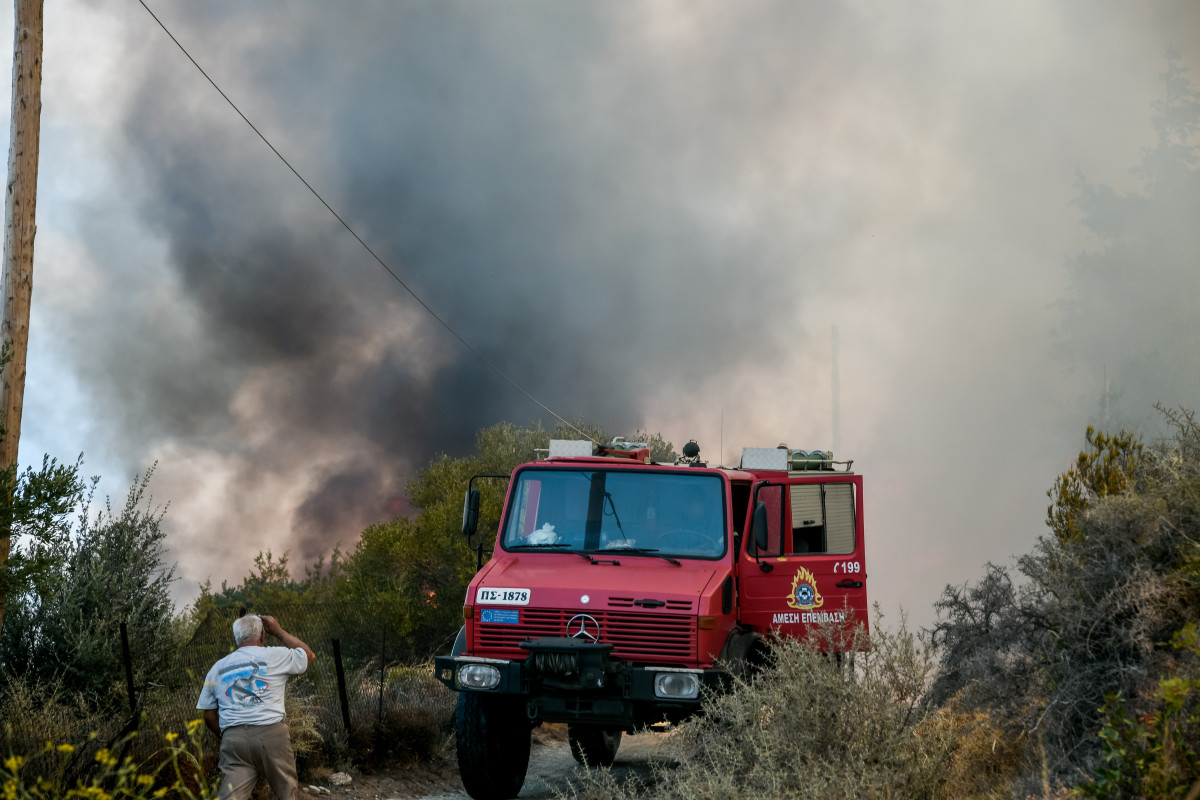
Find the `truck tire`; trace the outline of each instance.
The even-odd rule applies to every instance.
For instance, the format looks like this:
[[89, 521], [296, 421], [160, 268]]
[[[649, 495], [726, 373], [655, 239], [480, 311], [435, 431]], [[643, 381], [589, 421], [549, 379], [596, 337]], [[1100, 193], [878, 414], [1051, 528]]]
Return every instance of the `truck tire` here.
[[730, 635], [725, 644], [718, 659], [733, 676], [747, 682], [751, 681], [769, 664], [770, 652], [766, 643], [758, 633], [747, 633], [736, 628]]
[[466, 792], [476, 800], [508, 800], [517, 796], [525, 780], [531, 748], [531, 728], [520, 702], [508, 698], [460, 691], [455, 712], [456, 742], [460, 775]]
[[622, 737], [622, 730], [595, 725], [579, 724], [569, 724], [567, 729], [571, 753], [576, 761], [587, 766], [596, 766], [607, 767], [613, 765]]

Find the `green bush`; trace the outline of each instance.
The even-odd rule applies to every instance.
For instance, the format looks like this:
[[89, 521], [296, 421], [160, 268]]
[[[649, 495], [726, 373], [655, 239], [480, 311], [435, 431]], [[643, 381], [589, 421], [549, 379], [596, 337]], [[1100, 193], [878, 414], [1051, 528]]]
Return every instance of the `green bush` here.
[[1091, 779], [1077, 788], [1077, 795], [1102, 800], [1119, 800], [1126, 797], [1194, 797], [1200, 794], [1200, 632], [1193, 621], [1174, 637], [1173, 646], [1190, 654], [1190, 658], [1179, 674], [1161, 679], [1153, 698], [1152, 710], [1138, 717], [1131, 714], [1121, 694], [1110, 695], [1100, 710], [1105, 716], [1105, 724], [1099, 735], [1105, 764], [1096, 771]]
[[126, 623], [138, 684], [172, 673], [165, 668], [177, 645], [169, 588], [174, 579], [174, 567], [165, 564], [163, 510], [151, 507], [146, 492], [151, 475], [149, 471], [131, 487], [123, 507], [116, 511], [108, 504], [94, 516], [86, 499], [71, 535], [54, 540], [46, 556], [49, 569], [45, 580], [17, 596], [10, 597], [0, 644], [0, 668], [11, 675], [27, 677], [34, 686], [58, 686], [61, 691], [83, 695], [100, 708], [112, 709], [126, 703], [120, 625]]
[[1015, 794], [1047, 793], [1051, 788], [1076, 785], [1081, 774], [1097, 776], [1083, 791], [1125, 791], [1150, 779], [1156, 757], [1139, 757], [1138, 750], [1172, 753], [1178, 745], [1181, 765], [1196, 756], [1196, 737], [1176, 738], [1185, 730], [1173, 705], [1186, 676], [1195, 675], [1195, 653], [1169, 645], [1200, 612], [1200, 431], [1191, 412], [1160, 409], [1175, 428], [1174, 438], [1146, 447], [1125, 434], [1111, 437], [1088, 430], [1088, 448], [1051, 491], [1050, 535], [1039, 538], [1034, 551], [1017, 559], [1018, 581], [1005, 568], [990, 565], [979, 583], [947, 587], [937, 606], [940, 615], [932, 633], [939, 648], [940, 668], [930, 694], [935, 703], [954, 701], [966, 711], [986, 713], [1011, 739], [1025, 741], [1025, 768], [1011, 784]]

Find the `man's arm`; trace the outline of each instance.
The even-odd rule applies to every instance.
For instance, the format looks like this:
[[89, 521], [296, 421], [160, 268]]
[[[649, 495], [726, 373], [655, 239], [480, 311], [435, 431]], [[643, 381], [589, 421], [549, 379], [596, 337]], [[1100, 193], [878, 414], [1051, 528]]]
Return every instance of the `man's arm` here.
[[315, 659], [315, 652], [304, 642], [284, 630], [274, 617], [266, 615], [260, 615], [266, 633], [275, 636], [285, 647], [302, 649], [305, 653], [309, 666]]
[[217, 709], [203, 709], [203, 719], [206, 726], [219, 740], [221, 737], [221, 732], [219, 724], [219, 714]]

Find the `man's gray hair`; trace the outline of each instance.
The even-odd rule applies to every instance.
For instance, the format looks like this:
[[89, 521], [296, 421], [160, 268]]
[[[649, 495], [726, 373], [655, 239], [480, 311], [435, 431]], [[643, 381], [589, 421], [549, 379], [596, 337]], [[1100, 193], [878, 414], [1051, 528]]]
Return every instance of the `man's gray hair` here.
[[252, 614], [248, 614], [235, 620], [232, 627], [235, 641], [238, 646], [259, 640], [263, 635], [263, 624], [260, 616]]

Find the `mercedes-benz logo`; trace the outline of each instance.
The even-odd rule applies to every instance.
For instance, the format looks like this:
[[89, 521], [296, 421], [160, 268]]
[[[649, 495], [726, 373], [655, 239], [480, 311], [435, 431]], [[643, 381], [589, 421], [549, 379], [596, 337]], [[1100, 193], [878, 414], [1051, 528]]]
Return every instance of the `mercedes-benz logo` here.
[[578, 614], [570, 619], [566, 626], [566, 634], [571, 638], [583, 638], [593, 643], [598, 642], [600, 631], [599, 622], [593, 617], [586, 614]]

